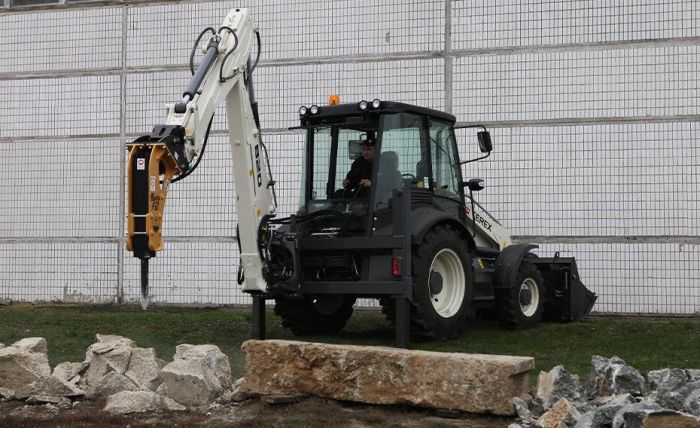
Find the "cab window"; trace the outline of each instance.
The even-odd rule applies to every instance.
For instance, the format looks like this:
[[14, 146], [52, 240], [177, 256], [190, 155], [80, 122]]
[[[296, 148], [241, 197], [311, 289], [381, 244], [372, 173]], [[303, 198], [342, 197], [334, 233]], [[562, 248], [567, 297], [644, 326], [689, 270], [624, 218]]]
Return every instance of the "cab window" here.
[[410, 184], [415, 185], [419, 182], [423, 183], [422, 178], [418, 177], [426, 164], [421, 146], [421, 135], [422, 117], [410, 114], [401, 113], [384, 115], [380, 124], [381, 136], [381, 149], [378, 155], [377, 182], [375, 202], [375, 209], [388, 208], [391, 204], [393, 189], [402, 189], [405, 181], [410, 181]]
[[430, 138], [430, 144], [431, 162], [433, 166], [433, 187], [435, 195], [459, 199], [459, 173], [457, 168], [455, 152], [455, 143], [453, 129], [449, 124], [433, 121], [431, 125], [429, 134]]

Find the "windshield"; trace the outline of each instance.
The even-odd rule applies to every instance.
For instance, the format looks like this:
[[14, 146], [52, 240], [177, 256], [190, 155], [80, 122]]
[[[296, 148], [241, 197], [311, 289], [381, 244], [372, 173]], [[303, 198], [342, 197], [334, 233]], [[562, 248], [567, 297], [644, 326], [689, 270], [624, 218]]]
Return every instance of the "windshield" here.
[[331, 201], [344, 199], [357, 200], [368, 197], [367, 183], [362, 180], [369, 180], [373, 170], [374, 144], [376, 140], [374, 130], [377, 124], [365, 122], [344, 126], [317, 127], [308, 130], [306, 145], [311, 149], [310, 156], [305, 159], [304, 172], [304, 191], [301, 196], [301, 205], [311, 211], [334, 208]]

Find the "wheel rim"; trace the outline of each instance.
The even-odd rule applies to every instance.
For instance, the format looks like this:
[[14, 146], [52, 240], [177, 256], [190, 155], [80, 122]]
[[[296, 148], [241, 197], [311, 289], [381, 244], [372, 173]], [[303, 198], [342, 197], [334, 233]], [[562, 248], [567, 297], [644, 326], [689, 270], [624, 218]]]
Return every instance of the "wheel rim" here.
[[536, 281], [532, 278], [527, 277], [521, 284], [519, 292], [519, 301], [521, 312], [527, 317], [533, 316], [536, 312], [539, 305], [540, 296], [539, 292], [539, 288]]
[[431, 303], [435, 311], [443, 318], [449, 318], [457, 314], [462, 306], [465, 295], [466, 280], [464, 271], [461, 260], [457, 254], [451, 249], [441, 249], [435, 256], [430, 267], [430, 275], [428, 279], [428, 284], [430, 284], [430, 276], [437, 272], [442, 278], [442, 285], [441, 289], [438, 293], [434, 294], [429, 290]]

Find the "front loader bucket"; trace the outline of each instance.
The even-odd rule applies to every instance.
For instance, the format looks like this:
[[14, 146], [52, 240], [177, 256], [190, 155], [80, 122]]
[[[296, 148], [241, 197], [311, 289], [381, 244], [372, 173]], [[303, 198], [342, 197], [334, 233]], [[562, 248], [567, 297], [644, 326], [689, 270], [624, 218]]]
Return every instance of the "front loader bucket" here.
[[543, 277], [546, 296], [543, 318], [547, 320], [566, 322], [582, 320], [589, 314], [597, 299], [597, 295], [589, 290], [580, 280], [575, 259], [559, 257], [558, 253], [552, 258], [535, 258], [527, 260], [537, 266]]

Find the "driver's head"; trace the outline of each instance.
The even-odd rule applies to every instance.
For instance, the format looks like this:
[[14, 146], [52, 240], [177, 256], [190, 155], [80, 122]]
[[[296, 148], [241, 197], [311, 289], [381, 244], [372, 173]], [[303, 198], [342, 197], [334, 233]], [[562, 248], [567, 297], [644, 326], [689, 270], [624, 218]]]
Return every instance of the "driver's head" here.
[[373, 133], [368, 133], [366, 139], [362, 141], [362, 157], [366, 160], [373, 160], [375, 156], [376, 152], [375, 151], [376, 141], [375, 137]]

